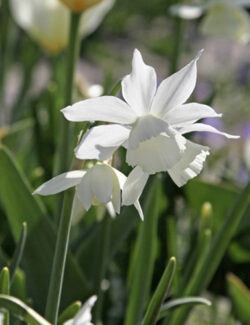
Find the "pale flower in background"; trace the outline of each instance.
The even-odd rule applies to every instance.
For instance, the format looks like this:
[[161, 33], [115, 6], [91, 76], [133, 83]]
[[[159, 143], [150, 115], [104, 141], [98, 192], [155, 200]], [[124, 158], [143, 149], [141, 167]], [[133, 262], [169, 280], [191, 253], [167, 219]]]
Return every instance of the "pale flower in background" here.
[[192, 1], [189, 3], [184, 2], [180, 4], [173, 5], [170, 9], [170, 13], [184, 19], [196, 19], [205, 14], [205, 16], [201, 23], [201, 30], [204, 35], [223, 37], [228, 37], [233, 39], [242, 43], [247, 43], [250, 39], [250, 21], [249, 14], [241, 7], [250, 7], [250, 0], [212, 0], [208, 1], [200, 1], [196, 2]]
[[[70, 20], [70, 11], [58, 0], [10, 0], [10, 6], [12, 15], [16, 23], [22, 28], [48, 52], [51, 53], [57, 53], [63, 50], [67, 46]], [[101, 3], [94, 6], [84, 12], [81, 17], [80, 26], [80, 36], [85, 37], [94, 31], [99, 25], [107, 13], [113, 5], [115, 0], [103, 0]]]
[[[126, 181], [127, 177], [118, 170], [103, 162], [99, 162], [87, 170], [76, 170], [67, 172], [57, 176], [46, 182], [36, 189], [33, 194], [37, 194], [45, 196], [55, 194], [66, 190], [71, 187], [76, 186], [76, 190], [74, 198], [72, 213], [72, 218], [77, 217], [84, 209], [88, 211], [91, 205], [100, 205], [105, 204], [111, 216], [115, 216], [116, 213], [119, 214], [121, 205], [121, 191], [123, 188]], [[138, 200], [137, 199], [133, 202], [141, 218], [143, 219], [143, 214]]]
[[97, 296], [92, 296], [87, 300], [80, 310], [73, 319], [67, 321], [62, 325], [93, 325], [91, 322], [92, 318], [91, 311], [97, 299]]
[[157, 90], [156, 70], [145, 64], [139, 51], [135, 49], [132, 64], [132, 73], [124, 78], [122, 82], [122, 93], [126, 102], [113, 96], [104, 96], [79, 102], [62, 110], [65, 117], [70, 121], [107, 121], [115, 124], [96, 126], [86, 132], [80, 143], [75, 150], [76, 157], [80, 159], [95, 159], [104, 160], [108, 158], [121, 146], [127, 147], [126, 162], [136, 169], [132, 170], [124, 186], [123, 193], [123, 205], [131, 205], [141, 194], [149, 175], [158, 172], [167, 171], [172, 179], [178, 186], [182, 186], [190, 179], [198, 175], [209, 152], [207, 147], [194, 143], [184, 137], [186, 133], [197, 131], [207, 131], [223, 135], [229, 138], [235, 137], [219, 131], [211, 126], [196, 121], [208, 117], [221, 117], [211, 107], [196, 103], [185, 103], [195, 88], [197, 73], [196, 63], [200, 55], [179, 71], [161, 82]]

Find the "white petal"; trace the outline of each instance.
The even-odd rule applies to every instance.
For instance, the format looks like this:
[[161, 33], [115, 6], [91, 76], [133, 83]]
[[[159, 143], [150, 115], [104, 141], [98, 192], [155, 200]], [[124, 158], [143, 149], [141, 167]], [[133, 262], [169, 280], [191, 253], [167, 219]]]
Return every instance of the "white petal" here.
[[102, 0], [100, 3], [92, 7], [91, 7], [82, 13], [82, 16], [80, 22], [80, 34], [83, 38], [90, 34], [94, 32], [100, 24], [109, 10], [111, 9], [115, 2], [115, 0]]
[[149, 112], [153, 97], [155, 94], [157, 82], [156, 79], [156, 74], [154, 68], [145, 64], [139, 51], [135, 48], [132, 63], [132, 72], [123, 79], [122, 84], [122, 89], [123, 97], [138, 115], [142, 115]]
[[138, 165], [137, 167], [132, 170], [127, 179], [125, 183], [124, 187], [122, 191], [122, 204], [125, 205], [130, 205], [135, 203], [141, 195], [149, 176], [149, 174], [144, 172]]
[[122, 173], [118, 170], [114, 168], [112, 168], [113, 171], [116, 175], [119, 182], [120, 187], [122, 190], [127, 179], [127, 177]]
[[202, 51], [200, 51], [194, 60], [193, 60], [187, 65], [179, 71], [162, 81], [157, 91], [154, 99], [152, 104], [151, 113], [155, 114], [160, 117], [163, 117], [167, 112], [167, 111], [176, 106], [184, 103], [190, 96], [195, 88], [197, 76], [197, 61], [201, 55]]
[[93, 307], [97, 299], [97, 296], [93, 296], [88, 299], [80, 310], [75, 317], [72, 325], [90, 325], [91, 319], [92, 319], [91, 310]]
[[80, 219], [83, 214], [84, 210], [84, 206], [83, 206], [82, 202], [78, 196], [77, 192], [76, 191], [73, 200], [71, 212], [71, 216], [72, 224], [75, 225]]
[[221, 117], [222, 115], [223, 114], [218, 114], [210, 107], [206, 105], [195, 103], [188, 103], [190, 104], [186, 104], [179, 106], [174, 107], [174, 108], [167, 112], [164, 118], [165, 121], [172, 126], [180, 126], [196, 122], [198, 120], [209, 117]]
[[176, 140], [176, 136], [168, 137], [164, 135], [159, 135], [159, 136], [146, 141], [140, 143], [139, 147], [135, 149], [128, 149], [127, 152], [126, 159], [127, 163], [133, 167], [137, 165], [141, 167], [146, 173], [153, 174], [157, 172], [165, 171], [170, 168], [179, 161], [182, 156], [182, 151], [179, 146], [178, 142]]
[[70, 171], [57, 176], [46, 182], [37, 188], [33, 193], [34, 194], [45, 195], [43, 196], [55, 194], [63, 191], [80, 183], [82, 179], [82, 178], [86, 172], [81, 170], [76, 170], [74, 171]]
[[222, 135], [226, 137], [226, 138], [237, 139], [240, 137], [238, 136], [232, 135], [222, 132], [211, 126], [206, 124], [199, 123], [195, 123], [195, 124], [188, 125], [184, 127], [183, 127], [179, 130], [181, 134], [186, 134], [186, 133], [199, 131], [204, 132], [210, 132]]
[[106, 209], [107, 207], [108, 212], [112, 218], [115, 218], [116, 216], [116, 212], [114, 208], [113, 204], [111, 201], [106, 204]]
[[84, 207], [86, 211], [88, 211], [92, 203], [94, 196], [93, 192], [92, 194], [91, 183], [91, 179], [92, 169], [93, 168], [89, 169], [82, 179], [82, 180], [76, 188], [76, 192]]
[[152, 115], [146, 115], [141, 117], [140, 117], [132, 128], [132, 129], [129, 136], [128, 143], [128, 148], [135, 149], [138, 147], [139, 143], [147, 140], [158, 135], [163, 132], [166, 132], [168, 126], [166, 122]]
[[181, 17], [179, 18], [186, 19], [190, 19], [190, 20], [199, 18], [202, 14], [203, 13], [203, 9], [202, 5], [195, 5], [189, 4], [191, 5], [185, 4], [178, 4], [171, 6], [169, 12], [174, 16]]
[[103, 97], [93, 98], [78, 102], [61, 110], [67, 120], [75, 122], [88, 121], [103, 121], [124, 124], [129, 124], [134, 123], [137, 117], [133, 110], [123, 101], [115, 97], [111, 96], [101, 96]]
[[92, 159], [105, 160], [112, 156], [115, 150], [128, 138], [130, 131], [128, 128], [121, 125], [115, 124], [110, 125], [105, 125], [94, 127], [87, 131], [84, 135], [79, 145], [75, 149], [75, 154], [78, 159]]
[[120, 213], [121, 199], [121, 189], [119, 180], [116, 171], [115, 173], [115, 168], [112, 168], [113, 180], [112, 200], [112, 203], [115, 210], [118, 214]]
[[176, 185], [180, 187], [184, 185], [188, 180], [193, 178], [197, 176], [201, 171], [206, 158], [209, 153], [209, 148], [200, 145], [187, 140], [187, 147], [185, 151], [181, 160], [172, 168], [168, 172], [170, 176], [176, 184]]
[[113, 185], [113, 175], [112, 168], [107, 165], [103, 164], [97, 164], [92, 168], [91, 173], [91, 184], [92, 192], [101, 203], [106, 203], [111, 200]]
[[141, 219], [142, 220], [144, 220], [144, 215], [140, 204], [138, 200], [136, 200], [134, 204], [135, 208], [136, 208]]

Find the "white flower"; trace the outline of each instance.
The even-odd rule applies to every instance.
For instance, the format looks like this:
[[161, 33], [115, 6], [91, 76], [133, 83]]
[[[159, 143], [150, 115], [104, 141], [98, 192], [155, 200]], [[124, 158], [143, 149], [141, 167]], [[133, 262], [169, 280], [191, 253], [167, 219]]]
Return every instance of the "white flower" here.
[[[67, 46], [69, 29], [70, 13], [68, 9], [58, 0], [10, 0], [10, 6], [13, 17], [18, 25], [22, 28], [45, 49], [50, 53], [56, 53], [61, 51]], [[99, 4], [85, 11], [82, 15], [80, 25], [80, 33], [82, 37], [84, 37], [93, 32], [98, 26], [108, 11], [110, 10], [113, 5], [115, 0], [104, 0]]]
[[[78, 212], [84, 209], [88, 211], [91, 205], [96, 205], [105, 204], [113, 217], [116, 213], [120, 214], [121, 200], [121, 192], [127, 179], [126, 176], [116, 169], [103, 162], [99, 162], [86, 171], [87, 170], [76, 170], [67, 172], [57, 176], [46, 182], [36, 189], [33, 194], [45, 195], [52, 195], [66, 190], [71, 187], [76, 186], [76, 192], [74, 198], [72, 216], [77, 216]], [[143, 219], [143, 214], [138, 200], [137, 199], [133, 202], [141, 218]]]
[[205, 16], [201, 24], [201, 30], [204, 35], [224, 37], [229, 37], [242, 43], [247, 43], [250, 39], [250, 21], [248, 13], [241, 7], [246, 6], [250, 6], [250, 0], [211, 0], [198, 3], [193, 3], [189, 4], [185, 3], [181, 4], [177, 4], [170, 7], [170, 13], [184, 19], [194, 19], [199, 18], [203, 13]]
[[123, 205], [131, 204], [139, 197], [150, 174], [163, 171], [167, 171], [173, 180], [178, 186], [182, 186], [190, 179], [198, 175], [208, 154], [208, 148], [185, 139], [184, 134], [195, 131], [207, 131], [221, 134], [229, 138], [235, 137], [221, 132], [210, 126], [195, 122], [206, 117], [221, 117], [211, 107], [196, 103], [184, 104], [194, 90], [197, 72], [196, 63], [201, 53], [181, 70], [164, 80], [157, 89], [156, 74], [154, 69], [144, 63], [139, 51], [135, 49], [132, 65], [132, 73], [124, 78], [122, 82], [122, 91], [125, 102], [115, 97], [107, 96], [81, 101], [62, 110], [65, 117], [71, 121], [107, 121], [115, 124], [92, 127], [83, 137], [75, 152], [78, 159], [97, 159], [104, 160], [111, 156], [119, 146], [124, 145], [127, 149], [126, 161], [129, 165], [137, 167], [129, 174], [123, 190]]
[[97, 299], [97, 296], [92, 296], [87, 300], [80, 310], [73, 319], [67, 321], [62, 324], [64, 325], [93, 325], [91, 322], [92, 318], [91, 311]]

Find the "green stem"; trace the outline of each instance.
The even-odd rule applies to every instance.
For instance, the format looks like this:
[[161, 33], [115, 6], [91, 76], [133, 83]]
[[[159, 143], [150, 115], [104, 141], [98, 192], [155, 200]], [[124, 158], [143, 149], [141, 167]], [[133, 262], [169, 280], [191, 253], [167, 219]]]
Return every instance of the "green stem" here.
[[[59, 308], [61, 297], [62, 287], [66, 262], [66, 258], [68, 250], [71, 222], [71, 215], [72, 197], [71, 192], [67, 191], [64, 195], [62, 211], [60, 218], [54, 258], [51, 275], [45, 314], [47, 319], [56, 324], [57, 322]], [[74, 75], [76, 62], [79, 52], [79, 40], [78, 33], [80, 18], [80, 14], [71, 13], [71, 18], [69, 39], [68, 52], [68, 58], [66, 74], [65, 105], [66, 106], [71, 104], [73, 95]], [[71, 141], [71, 131], [69, 122], [62, 116], [61, 119], [61, 125], [59, 141], [59, 153], [58, 168], [57, 172], [60, 173], [66, 170], [69, 164], [69, 148]]]
[[[68, 51], [68, 56], [66, 76], [65, 101], [64, 103], [65, 107], [72, 104], [73, 93], [74, 79], [74, 74], [76, 62], [79, 54], [79, 50], [80, 44], [78, 32], [80, 19], [81, 15], [77, 13], [71, 13], [71, 20], [69, 40]], [[55, 174], [59, 174], [67, 170], [69, 166], [70, 158], [70, 147], [73, 130], [72, 131], [72, 126], [61, 114], [61, 124], [59, 142], [59, 152], [57, 164]]]
[[178, 69], [179, 61], [181, 52], [183, 37], [183, 25], [184, 23], [182, 19], [180, 18], [175, 18], [174, 24], [175, 34], [175, 40], [173, 48], [173, 54], [171, 62], [170, 73], [171, 74], [175, 73]]
[[58, 323], [57, 322], [59, 307], [61, 298], [62, 286], [64, 275], [66, 260], [67, 253], [68, 249], [70, 232], [71, 222], [71, 215], [70, 211], [72, 200], [72, 195], [71, 191], [67, 191], [64, 195], [63, 213], [62, 213], [59, 226], [56, 244], [55, 255], [53, 262], [52, 271], [50, 279], [49, 291], [48, 296], [45, 313], [45, 317], [54, 324]]

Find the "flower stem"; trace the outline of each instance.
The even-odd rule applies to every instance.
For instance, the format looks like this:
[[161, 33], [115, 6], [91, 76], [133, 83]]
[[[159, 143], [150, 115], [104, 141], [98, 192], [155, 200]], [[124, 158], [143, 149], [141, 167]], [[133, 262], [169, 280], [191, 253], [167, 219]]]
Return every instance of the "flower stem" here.
[[[70, 212], [72, 204], [72, 193], [68, 190], [64, 195], [62, 211], [60, 218], [56, 244], [55, 253], [50, 280], [49, 290], [45, 314], [46, 318], [54, 324], [58, 323], [57, 322], [59, 307], [61, 298], [62, 286], [68, 249], [71, 223], [71, 214]], [[66, 106], [71, 104], [73, 91], [75, 65], [79, 51], [79, 45], [78, 30], [80, 18], [80, 14], [72, 13], [71, 16], [68, 52], [68, 58], [66, 74], [65, 105]], [[67, 169], [69, 164], [69, 146], [70, 148], [72, 130], [68, 121], [61, 116], [61, 125], [59, 141], [59, 147], [58, 164], [56, 169], [57, 173], [61, 173]]]
[[[68, 53], [68, 57], [66, 74], [65, 95], [65, 101], [64, 103], [65, 107], [72, 104], [73, 91], [74, 81], [74, 75], [75, 67], [79, 52], [79, 47], [80, 43], [79, 40], [78, 33], [80, 18], [80, 14], [76, 13], [71, 13], [71, 21], [69, 38]], [[66, 171], [69, 167], [70, 157], [69, 151], [73, 133], [72, 126], [61, 114], [61, 122], [59, 142], [59, 151], [58, 160], [56, 165], [55, 174], [59, 174]]]

